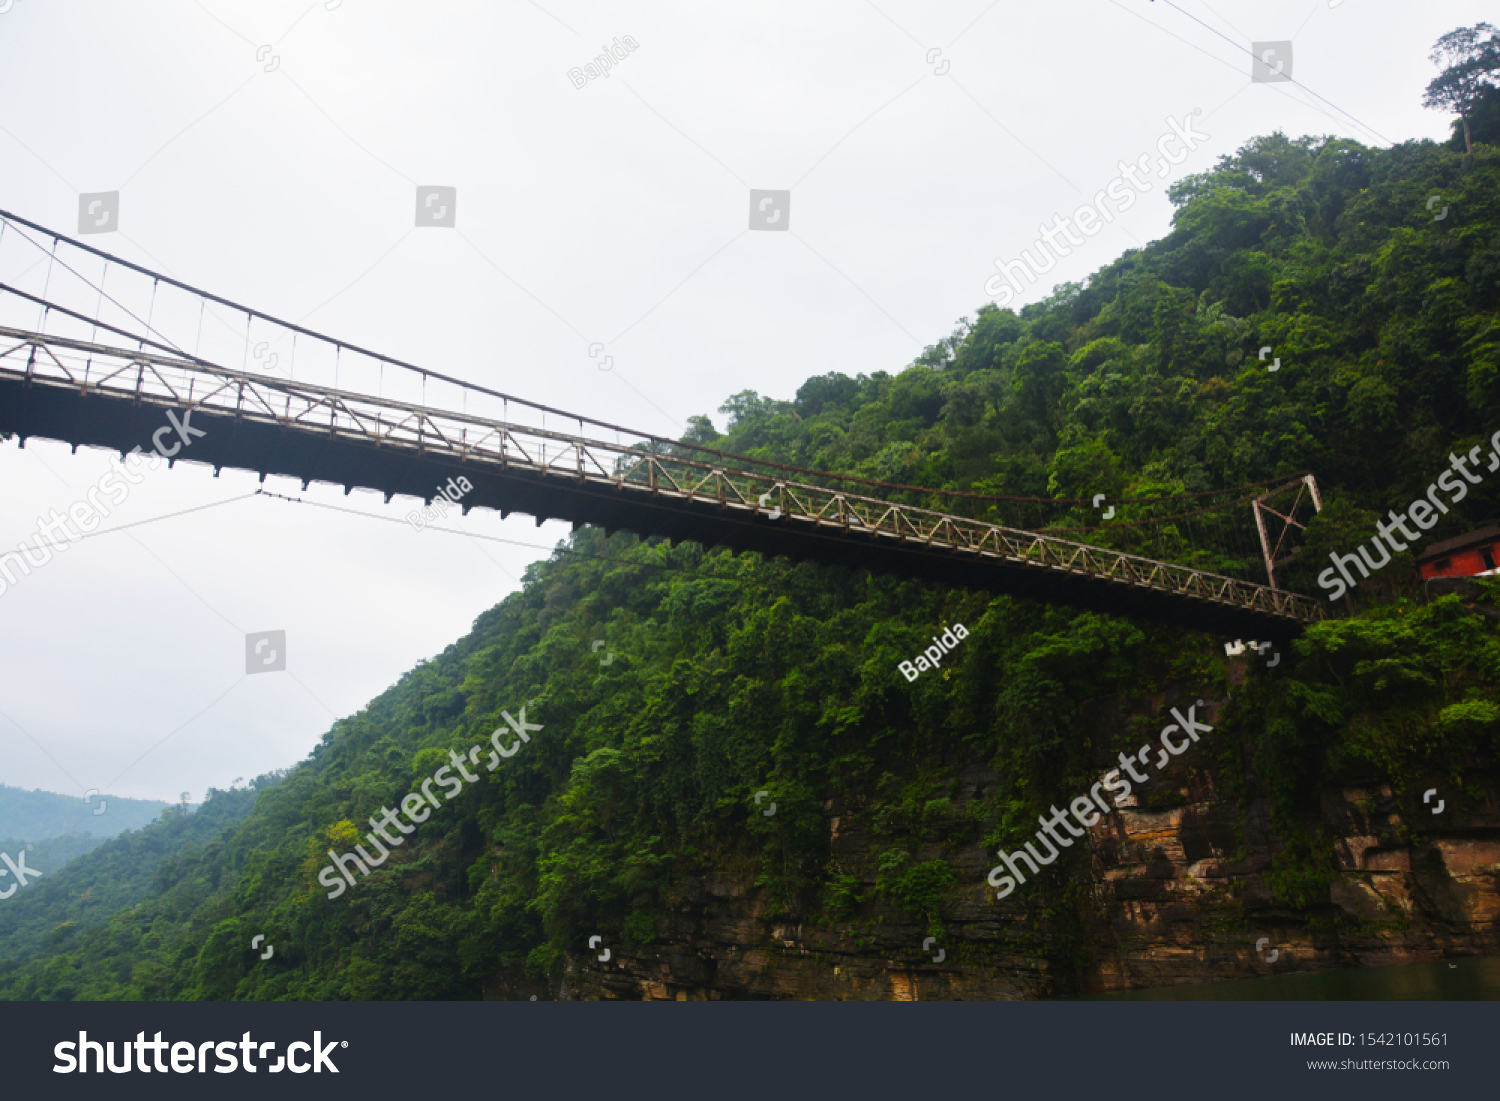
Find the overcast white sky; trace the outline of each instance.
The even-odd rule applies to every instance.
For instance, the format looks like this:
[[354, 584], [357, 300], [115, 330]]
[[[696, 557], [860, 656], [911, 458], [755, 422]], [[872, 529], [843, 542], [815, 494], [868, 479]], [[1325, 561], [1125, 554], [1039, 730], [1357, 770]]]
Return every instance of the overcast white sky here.
[[[1480, 0], [1052, 0], [836, 0], [745, 4], [530, 2], [0, 0], [0, 207], [75, 236], [80, 192], [121, 191], [119, 230], [88, 243], [264, 311], [408, 361], [599, 418], [670, 436], [745, 388], [788, 399], [811, 374], [897, 371], [981, 304], [996, 261], [1032, 244], [1041, 223], [1084, 204], [1189, 111], [1210, 138], [1126, 214], [1063, 261], [1028, 301], [1168, 229], [1165, 185], [1272, 129], [1381, 140], [1294, 84], [1251, 84], [1249, 43], [1292, 40], [1295, 79], [1389, 140], [1447, 136], [1449, 119], [1420, 107], [1434, 38], [1495, 13]], [[82, 796], [90, 788], [168, 800], [299, 761], [330, 726], [464, 633], [544, 551], [406, 527], [404, 503], [314, 486], [307, 497], [365, 511], [370, 519], [257, 497], [85, 541], [0, 596], [0, 782]], [[49, 508], [66, 508], [107, 469], [105, 456], [37, 440], [0, 447], [0, 550], [15, 547]], [[110, 523], [143, 520], [248, 494], [255, 478], [178, 464], [138, 488]], [[549, 547], [566, 527], [475, 511], [452, 527]], [[286, 629], [289, 673], [244, 675], [245, 632]], [[457, 187], [457, 228], [413, 228], [417, 185]], [[791, 189], [789, 232], [749, 232], [749, 189]], [[640, 45], [604, 77], [577, 89], [566, 74], [627, 34]], [[607, 373], [587, 353], [596, 340], [614, 360]]]

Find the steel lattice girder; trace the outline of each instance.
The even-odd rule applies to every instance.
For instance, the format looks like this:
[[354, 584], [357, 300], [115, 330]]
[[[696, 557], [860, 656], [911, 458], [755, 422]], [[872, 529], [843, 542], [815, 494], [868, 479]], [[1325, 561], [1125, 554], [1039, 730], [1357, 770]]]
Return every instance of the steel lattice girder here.
[[777, 524], [832, 529], [918, 548], [999, 560], [1255, 611], [1297, 624], [1326, 619], [1324, 604], [1314, 598], [1099, 547], [754, 472], [533, 427], [518, 425], [134, 350], [0, 327], [0, 377], [29, 386], [64, 387], [85, 395], [128, 397], [131, 401], [231, 415], [237, 420], [426, 454], [444, 454], [460, 462], [531, 471], [548, 478], [607, 485], [620, 492], [688, 503], [711, 501], [719, 508], [759, 517], [779, 508]]

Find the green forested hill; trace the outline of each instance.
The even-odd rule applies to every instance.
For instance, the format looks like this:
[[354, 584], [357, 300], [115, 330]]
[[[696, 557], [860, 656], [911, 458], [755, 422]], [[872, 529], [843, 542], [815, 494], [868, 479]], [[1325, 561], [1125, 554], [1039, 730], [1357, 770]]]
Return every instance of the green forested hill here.
[[6, 853], [14, 857], [23, 850], [27, 853], [27, 866], [45, 875], [52, 874], [74, 859], [91, 851], [104, 843], [106, 839], [85, 833], [77, 834], [64, 834], [32, 843], [24, 838], [0, 838], [0, 853]]
[[[196, 866], [214, 851], [215, 838], [240, 821], [254, 805], [256, 785], [269, 787], [275, 776], [258, 779], [250, 788], [210, 792], [204, 804], [191, 811], [165, 804], [159, 820], [137, 831], [127, 831], [109, 840], [75, 834], [37, 843], [27, 857], [28, 866], [44, 874], [0, 905], [0, 977], [12, 971], [21, 959], [69, 944], [80, 932], [105, 923], [111, 916], [177, 884], [183, 869]], [[56, 997], [71, 997], [67, 987], [53, 992]], [[16, 853], [2, 841], [0, 851]]]
[[[813, 378], [786, 404], [743, 393], [728, 403], [733, 425], [718, 441], [700, 421], [698, 438], [735, 451], [891, 481], [1007, 494], [1068, 497], [1212, 489], [1309, 468], [1356, 503], [1384, 510], [1404, 505], [1448, 465], [1448, 452], [1484, 441], [1500, 426], [1500, 167], [1493, 147], [1478, 147], [1470, 171], [1463, 158], [1423, 142], [1377, 152], [1347, 141], [1291, 140], [1277, 134], [1170, 188], [1178, 208], [1172, 234], [1101, 269], [1086, 286], [1068, 285], [1021, 315], [986, 309], [898, 376]], [[1496, 503], [1493, 490], [1450, 525], [1458, 531]], [[1271, 374], [1256, 356], [1268, 344], [1284, 366]], [[1425, 200], [1436, 193], [1451, 212], [1439, 222]]]
[[[772, 911], [839, 928], [865, 904], [858, 881], [829, 862], [820, 804], [833, 791], [858, 793], [881, 851], [876, 894], [925, 922], [941, 924], [946, 898], [973, 890], [944, 859], [916, 861], [912, 840], [951, 797], [954, 770], [966, 760], [992, 762], [1002, 778], [957, 844], [1015, 845], [1048, 805], [1077, 791], [1094, 748], [1080, 715], [1093, 700], [1139, 698], [1174, 680], [1223, 678], [1219, 640], [1097, 615], [804, 565], [646, 542], [584, 529], [455, 644], [335, 728], [230, 834], [161, 866], [151, 896], [18, 962], [0, 963], [0, 995], [15, 998], [467, 998], [500, 967], [551, 974], [594, 933], [651, 941], [670, 885], [723, 867], [754, 868]], [[1426, 141], [1385, 149], [1274, 134], [1173, 187], [1174, 231], [1018, 314], [985, 308], [899, 374], [817, 376], [785, 402], [744, 391], [725, 404], [724, 434], [699, 417], [688, 440], [765, 459], [922, 487], [1019, 496], [1185, 495], [1311, 468], [1330, 503], [1307, 537], [1319, 554], [1369, 538], [1375, 519], [1419, 496], [1456, 453], [1485, 444], [1500, 425], [1500, 153], [1480, 143], [1471, 158]], [[1448, 597], [1428, 605], [1368, 601], [1359, 616], [1311, 628], [1281, 670], [1238, 691], [1219, 729], [1248, 746], [1289, 843], [1269, 881], [1287, 907], [1312, 897], [1330, 865], [1326, 842], [1309, 823], [1317, 785], [1352, 769], [1374, 770], [1403, 791], [1440, 770], [1451, 783], [1500, 761], [1500, 643], [1492, 620]], [[330, 901], [319, 871], [446, 762], [488, 738], [522, 707], [543, 730], [419, 827], [373, 874]], [[1031, 907], [1065, 953], [1069, 902], [1085, 866], [1063, 861], [1016, 905]], [[971, 632], [939, 669], [909, 684], [896, 668], [956, 622]], [[1436, 539], [1500, 514], [1494, 478], [1429, 533]], [[758, 813], [752, 797], [764, 788], [780, 809], [773, 820]], [[277, 946], [269, 962], [248, 951], [257, 933]], [[1269, 344], [1283, 367], [1270, 374], [1255, 352]], [[1451, 212], [1439, 221], [1426, 203], [1436, 193]]]

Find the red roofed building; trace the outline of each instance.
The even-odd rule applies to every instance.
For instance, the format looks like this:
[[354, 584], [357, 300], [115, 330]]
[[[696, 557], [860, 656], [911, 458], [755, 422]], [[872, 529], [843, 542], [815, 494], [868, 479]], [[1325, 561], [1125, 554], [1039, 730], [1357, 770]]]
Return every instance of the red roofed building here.
[[1423, 581], [1439, 578], [1459, 578], [1494, 573], [1500, 560], [1500, 523], [1493, 523], [1461, 536], [1435, 543], [1424, 550], [1417, 556], [1416, 562]]

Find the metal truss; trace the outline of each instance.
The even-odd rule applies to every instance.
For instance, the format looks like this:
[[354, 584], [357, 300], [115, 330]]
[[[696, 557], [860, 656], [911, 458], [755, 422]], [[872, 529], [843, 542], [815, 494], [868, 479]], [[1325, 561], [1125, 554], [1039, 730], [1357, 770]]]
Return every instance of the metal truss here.
[[447, 457], [457, 463], [610, 487], [624, 495], [685, 505], [708, 504], [797, 530], [851, 533], [917, 552], [940, 552], [1123, 584], [1152, 592], [1205, 601], [1306, 624], [1327, 618], [1326, 606], [1317, 599], [1174, 564], [979, 521], [674, 454], [659, 441], [614, 442], [444, 410], [218, 366], [195, 358], [166, 355], [0, 326], [0, 379], [157, 406], [193, 409], [365, 445]]

